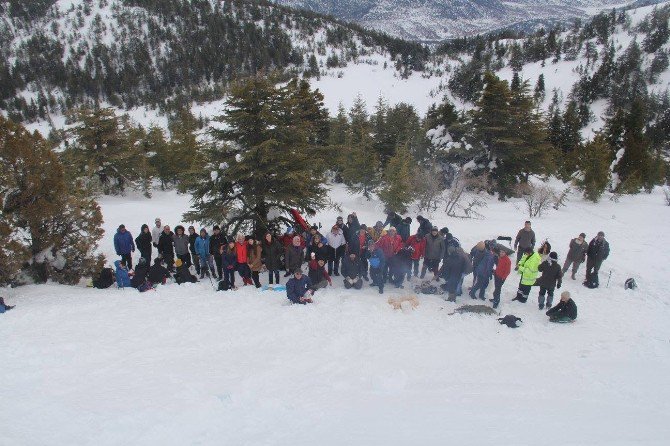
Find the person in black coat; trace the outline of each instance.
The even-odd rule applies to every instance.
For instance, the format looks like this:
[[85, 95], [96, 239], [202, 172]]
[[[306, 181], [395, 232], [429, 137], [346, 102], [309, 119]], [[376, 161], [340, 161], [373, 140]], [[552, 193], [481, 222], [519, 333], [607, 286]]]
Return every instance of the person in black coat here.
[[190, 273], [189, 268], [187, 263], [178, 258], [175, 262], [176, 270], [175, 276], [175, 280], [177, 284], [188, 283], [195, 283], [198, 281], [196, 277]]
[[349, 243], [358, 236], [361, 226], [361, 225], [355, 212], [348, 215], [347, 219], [346, 228], [347, 229], [344, 233], [348, 244]]
[[457, 249], [453, 246], [448, 246], [447, 251], [447, 256], [444, 261], [441, 271], [441, 275], [445, 279], [446, 283], [440, 286], [448, 293], [448, 301], [455, 302], [457, 290], [463, 273], [466, 267], [464, 257], [458, 253]]
[[170, 229], [170, 227], [166, 225], [161, 233], [158, 243], [158, 251], [163, 260], [167, 266], [167, 269], [172, 272], [173, 271], [174, 259], [175, 254], [173, 241], [174, 233]]
[[538, 305], [540, 310], [545, 309], [545, 295], [547, 295], [546, 300], [546, 307], [551, 308], [553, 302], [554, 292], [555, 289], [560, 289], [562, 282], [563, 274], [562, 269], [558, 262], [558, 256], [556, 252], [551, 252], [546, 260], [541, 263], [538, 268], [538, 271], [541, 272], [541, 277], [537, 279], [536, 284], [540, 286], [538, 298]]
[[199, 259], [195, 249], [195, 241], [197, 240], [198, 236], [194, 227], [195, 226], [189, 226], [188, 229], [189, 249], [197, 273], [199, 276], [201, 272]]
[[222, 279], [222, 268], [221, 247], [227, 244], [226, 234], [222, 233], [219, 226], [215, 225], [213, 228], [213, 233], [210, 237], [209, 246], [209, 253], [213, 256], [216, 263], [217, 275], [217, 279], [220, 280]]
[[419, 223], [419, 227], [417, 231], [417, 234], [419, 234], [424, 237], [425, 237], [430, 234], [433, 226], [431, 222], [423, 216], [419, 215], [418, 217], [417, 215], [417, 222]]
[[[131, 279], [131, 286], [134, 288], [138, 288], [144, 284], [147, 278], [149, 271], [149, 265], [146, 261], [144, 257], [141, 257], [138, 262], [138, 264], [135, 269], [133, 277]], [[150, 240], [150, 245], [151, 243], [151, 237]]]
[[140, 251], [141, 257], [145, 259], [146, 265], [149, 265], [151, 261], [152, 248], [153, 244], [150, 229], [147, 224], [143, 224], [141, 228], [140, 234], [136, 237], [135, 242], [138, 250]]
[[596, 288], [599, 284], [599, 280], [598, 273], [603, 261], [608, 258], [610, 251], [609, 243], [605, 239], [605, 234], [601, 230], [594, 239], [590, 243], [587, 251], [586, 280], [584, 284]]
[[344, 285], [346, 289], [354, 288], [360, 290], [363, 284], [363, 281], [361, 277], [362, 265], [361, 261], [357, 255], [352, 251], [349, 255], [344, 257], [342, 263], [342, 274], [344, 278]]
[[558, 304], [554, 307], [548, 310], [545, 314], [550, 317], [550, 322], [564, 323], [574, 321], [577, 317], [577, 307], [574, 301], [572, 300], [569, 292], [566, 291], [561, 294], [561, 298]]
[[312, 243], [308, 246], [306, 255], [307, 261], [312, 260], [312, 253], [314, 253], [316, 261], [323, 260], [326, 262], [331, 259], [331, 251], [329, 246], [324, 244], [322, 238], [321, 234], [315, 234], [312, 239]]
[[161, 258], [156, 258], [153, 265], [149, 269], [148, 273], [148, 277], [149, 281], [153, 284], [165, 284], [167, 280], [170, 276], [170, 272], [163, 266]]
[[268, 271], [269, 284], [280, 284], [280, 271], [282, 267], [282, 257], [284, 249], [280, 242], [270, 233], [268, 232], [265, 236], [262, 243], [262, 262]]
[[395, 212], [391, 211], [390, 211], [388, 212], [387, 213], [387, 217], [384, 223], [383, 222], [383, 227], [387, 227], [385, 226], [389, 225], [393, 227], [396, 227], [396, 229], [404, 223], [403, 219], [400, 215]]

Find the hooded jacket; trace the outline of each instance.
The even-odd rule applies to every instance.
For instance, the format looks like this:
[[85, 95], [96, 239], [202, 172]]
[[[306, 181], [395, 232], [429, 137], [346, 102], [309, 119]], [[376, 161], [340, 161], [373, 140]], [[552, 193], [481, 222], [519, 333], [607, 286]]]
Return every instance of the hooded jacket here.
[[420, 238], [416, 235], [412, 235], [407, 239], [406, 245], [412, 249], [411, 260], [418, 260], [425, 256], [426, 242], [425, 237]]
[[117, 255], [122, 255], [129, 254], [135, 251], [135, 245], [131, 233], [128, 231], [122, 232], [118, 228], [114, 238], [114, 244], [115, 250]]
[[538, 269], [541, 262], [541, 256], [537, 252], [533, 252], [530, 256], [526, 254], [523, 255], [518, 264], [518, 272], [521, 276], [521, 284], [524, 285], [530, 286], [534, 285], [538, 276]]
[[536, 285], [553, 290], [558, 286], [560, 289], [563, 275], [561, 266], [557, 262], [550, 258], [539, 264], [538, 271], [542, 273], [540, 278], [537, 280]]
[[596, 236], [589, 244], [588, 250], [587, 252], [589, 259], [593, 260], [597, 262], [601, 262], [607, 259], [610, 252], [609, 243], [603, 239], [600, 243]]
[[174, 234], [171, 230], [169, 233], [162, 232], [158, 244], [158, 250], [165, 258], [174, 257], [174, 249], [173, 240]]
[[144, 252], [151, 251], [153, 242], [152, 237], [150, 232], [144, 232], [144, 228], [148, 229], [148, 225], [144, 224], [141, 228], [140, 234], [135, 238], [135, 243], [137, 248], [140, 252]]
[[209, 250], [210, 242], [209, 235], [204, 235], [206, 237], [198, 236], [195, 242], [195, 250], [197, 254], [201, 259], [208, 259], [210, 254]]
[[[184, 233], [181, 235], [177, 235], [176, 232], [173, 236], [173, 241], [176, 255], [179, 256], [185, 255], [189, 253], [189, 237]], [[183, 229], [183, 227], [178, 227], [174, 229]]]
[[286, 248], [285, 260], [286, 266], [287, 271], [292, 272], [296, 269], [301, 267], [304, 259], [303, 250], [299, 245], [298, 247], [291, 245]]
[[381, 249], [386, 259], [388, 259], [399, 252], [403, 247], [404, 243], [400, 235], [396, 234], [397, 235], [393, 236], [389, 233], [382, 237], [377, 241], [376, 245], [378, 249]]
[[566, 259], [570, 261], [583, 262], [589, 247], [589, 243], [584, 240], [580, 245], [577, 241], [577, 239], [571, 239], [569, 246], [569, 251], [566, 257]]
[[253, 246], [247, 243], [247, 262], [252, 272], [260, 272], [263, 266], [262, 259], [262, 248], [259, 242], [254, 242]]
[[550, 309], [546, 312], [546, 315], [551, 317], [558, 318], [568, 318], [571, 320], [575, 320], [577, 317], [577, 307], [574, 301], [571, 298], [566, 301], [561, 301], [554, 307]]
[[287, 296], [290, 301], [294, 303], [300, 303], [300, 298], [304, 296], [307, 291], [312, 287], [312, 283], [309, 277], [303, 274], [300, 279], [293, 277], [287, 281], [286, 288]]
[[131, 282], [129, 273], [126, 268], [121, 267], [121, 261], [117, 259], [114, 264], [116, 268], [115, 273], [118, 288], [131, 287]]
[[493, 253], [489, 250], [485, 250], [485, 251], [480, 261], [474, 271], [475, 275], [478, 277], [491, 277], [495, 263], [495, 257]]
[[425, 237], [425, 242], [426, 244], [424, 257], [428, 260], [438, 260], [442, 258], [445, 251], [444, 239], [439, 233], [435, 236], [431, 233]]
[[349, 255], [343, 257], [341, 270], [343, 277], [356, 278], [360, 276], [361, 268], [361, 260], [357, 255], [352, 261]]

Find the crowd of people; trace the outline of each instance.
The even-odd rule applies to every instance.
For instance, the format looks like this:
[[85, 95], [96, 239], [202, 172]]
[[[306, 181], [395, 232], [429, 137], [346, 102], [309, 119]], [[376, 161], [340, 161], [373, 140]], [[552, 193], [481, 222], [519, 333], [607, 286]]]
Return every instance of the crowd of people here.
[[[206, 277], [217, 280], [219, 290], [236, 289], [237, 275], [243, 286], [261, 287], [261, 273], [266, 273], [268, 285], [279, 285], [282, 278], [287, 278], [286, 291], [289, 301], [299, 304], [311, 303], [315, 291], [333, 285], [333, 277], [342, 276], [343, 287], [359, 291], [367, 283], [383, 295], [385, 287], [403, 288], [405, 281], [414, 281], [419, 292], [446, 294], [447, 300], [455, 302], [463, 293], [464, 281], [469, 274], [473, 275], [472, 285], [467, 289], [470, 298], [486, 300], [486, 291], [493, 279], [492, 306], [496, 309], [500, 303], [502, 287], [513, 269], [521, 276], [514, 301], [527, 302], [533, 286], [538, 286], [538, 309], [549, 309], [551, 319], [576, 319], [576, 306], [568, 294], [564, 292], [556, 308], [552, 308], [555, 289], [561, 289], [564, 274], [569, 270], [574, 281], [582, 263], [586, 262], [585, 286], [592, 288], [599, 286], [598, 271], [609, 254], [609, 245], [602, 231], [588, 243], [584, 232], [569, 242], [568, 252], [562, 266], [547, 239], [535, 250], [537, 240], [531, 222], [527, 221], [514, 240], [513, 249], [494, 240], [480, 241], [467, 253], [457, 238], [446, 228], [439, 228], [421, 215], [417, 216], [418, 228], [414, 234], [409, 233], [413, 219], [389, 212], [385, 222], [378, 221], [372, 226], [361, 224], [355, 212], [347, 216], [346, 222], [339, 216], [327, 232], [317, 227], [288, 227], [283, 234], [267, 233], [262, 237], [239, 234], [228, 236], [217, 226], [213, 226], [211, 235], [204, 227], [198, 233], [193, 226], [176, 226], [174, 232], [158, 218], [152, 228], [145, 224], [136, 238], [121, 224], [114, 237], [115, 250], [120, 259], [115, 262], [117, 285], [146, 291], [173, 278], [176, 283], [195, 282]], [[133, 253], [137, 250], [140, 254], [138, 265], [133, 269]], [[510, 256], [516, 254], [514, 269]]]

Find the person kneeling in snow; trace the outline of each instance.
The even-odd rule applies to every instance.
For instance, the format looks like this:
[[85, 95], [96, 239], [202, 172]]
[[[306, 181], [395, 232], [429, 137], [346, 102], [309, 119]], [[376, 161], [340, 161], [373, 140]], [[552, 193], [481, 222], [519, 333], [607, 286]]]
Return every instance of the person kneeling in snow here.
[[309, 263], [309, 278], [312, 284], [312, 289], [315, 290], [325, 288], [329, 285], [332, 286], [332, 280], [327, 272], [325, 268], [325, 260], [320, 257], [317, 261], [315, 258], [315, 253], [311, 253], [312, 258]]
[[162, 258], [156, 258], [153, 265], [149, 269], [148, 275], [148, 279], [151, 283], [155, 285], [162, 284], [166, 284], [167, 280], [170, 276], [169, 271], [162, 264]]
[[198, 282], [196, 277], [190, 273], [188, 265], [180, 259], [178, 257], [175, 262], [176, 271], [175, 275], [175, 279], [177, 284], [188, 283], [186, 282], [194, 283]]
[[550, 317], [550, 322], [564, 323], [574, 321], [577, 317], [577, 307], [574, 301], [572, 300], [569, 292], [566, 291], [561, 294], [561, 298], [558, 304], [554, 307], [548, 310], [545, 314]]
[[361, 277], [361, 262], [356, 253], [352, 252], [342, 260], [342, 274], [344, 277], [344, 285], [347, 290], [353, 288], [360, 290], [363, 284], [363, 280]]
[[125, 261], [121, 260], [116, 260], [114, 264], [116, 268], [115, 274], [117, 283], [117, 287], [120, 288], [131, 287], [131, 277], [130, 279], [131, 274], [128, 270]]
[[312, 297], [314, 293], [311, 281], [308, 277], [302, 274], [302, 270], [296, 269], [294, 272], [294, 277], [287, 282], [286, 289], [288, 299], [293, 303], [299, 304], [313, 303]]

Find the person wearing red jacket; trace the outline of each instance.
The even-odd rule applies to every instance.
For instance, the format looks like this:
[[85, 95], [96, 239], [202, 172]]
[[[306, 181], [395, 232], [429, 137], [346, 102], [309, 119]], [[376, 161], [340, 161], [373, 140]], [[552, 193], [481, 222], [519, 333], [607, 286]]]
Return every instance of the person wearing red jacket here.
[[251, 271], [248, 264], [248, 239], [246, 239], [244, 235], [238, 233], [235, 245], [237, 257], [237, 270], [241, 277], [245, 286], [254, 283], [251, 279]]
[[404, 243], [401, 236], [397, 234], [396, 228], [392, 226], [386, 235], [382, 236], [376, 243], [376, 247], [382, 251], [386, 260], [387, 260], [385, 266], [383, 273], [383, 282], [386, 283], [391, 262], [389, 260], [399, 252], [404, 247]]
[[511, 261], [505, 250], [501, 249], [498, 253], [498, 258], [494, 274], [494, 285], [495, 285], [492, 302], [493, 302], [493, 308], [497, 308], [499, 304], [500, 300], [501, 289], [511, 271]]
[[[412, 253], [410, 257], [412, 262], [413, 268], [413, 273], [414, 277], [418, 277], [419, 273], [419, 263], [420, 259], [424, 257], [426, 242], [424, 237], [421, 232], [417, 232], [417, 234], [410, 236], [406, 242], [406, 246], [410, 248]], [[407, 280], [410, 280], [412, 275], [412, 270], [409, 270], [407, 276]]]
[[317, 259], [314, 253], [311, 254], [311, 259], [308, 264], [309, 266], [309, 271], [308, 276], [312, 284], [312, 288], [311, 289], [315, 291], [319, 289], [325, 288], [329, 285], [332, 286], [332, 280], [328, 273], [324, 267], [325, 263], [324, 259]]

